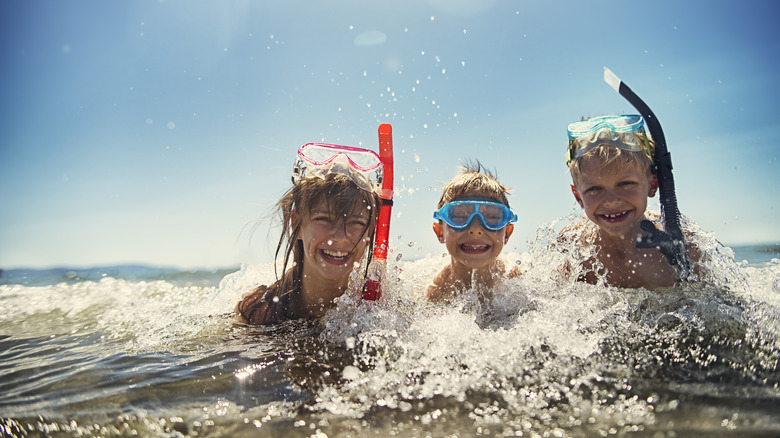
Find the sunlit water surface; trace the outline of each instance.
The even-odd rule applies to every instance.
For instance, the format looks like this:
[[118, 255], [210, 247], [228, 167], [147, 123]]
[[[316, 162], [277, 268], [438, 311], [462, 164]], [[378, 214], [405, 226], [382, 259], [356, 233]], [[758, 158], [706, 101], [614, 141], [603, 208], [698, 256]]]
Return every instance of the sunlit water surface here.
[[780, 260], [752, 264], [734, 262], [732, 251], [710, 240], [712, 280], [665, 291], [627, 290], [552, 280], [557, 260], [538, 243], [528, 253], [504, 255], [508, 262], [518, 261], [526, 274], [497, 288], [489, 299], [479, 290], [469, 291], [449, 305], [428, 305], [423, 299], [425, 287], [448, 259], [439, 254], [408, 262], [393, 251], [381, 302], [365, 303], [351, 291], [321, 323], [298, 321], [265, 328], [237, 325], [231, 312], [240, 295], [256, 284], [273, 281], [273, 266], [246, 267], [223, 276], [173, 272], [156, 279], [105, 274], [100, 278], [82, 278], [71, 272], [63, 279], [0, 285], [0, 418], [6, 436], [315, 436], [319, 437], [398, 436], [775, 436], [780, 433], [780, 291]]

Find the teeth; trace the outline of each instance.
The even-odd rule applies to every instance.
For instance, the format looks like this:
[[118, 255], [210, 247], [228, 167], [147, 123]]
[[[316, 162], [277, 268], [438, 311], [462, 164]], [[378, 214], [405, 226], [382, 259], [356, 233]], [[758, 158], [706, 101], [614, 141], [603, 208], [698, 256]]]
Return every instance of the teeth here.
[[623, 213], [608, 214], [604, 214], [605, 217], [610, 218], [616, 218], [621, 216], [625, 214], [625, 212], [621, 212]]
[[468, 244], [464, 244], [463, 247], [469, 249], [476, 250], [480, 250], [485, 249], [489, 246], [487, 245], [478, 245]]
[[348, 256], [350, 252], [332, 251], [326, 250], [322, 250], [323, 253], [327, 256], [333, 258], [344, 258]]

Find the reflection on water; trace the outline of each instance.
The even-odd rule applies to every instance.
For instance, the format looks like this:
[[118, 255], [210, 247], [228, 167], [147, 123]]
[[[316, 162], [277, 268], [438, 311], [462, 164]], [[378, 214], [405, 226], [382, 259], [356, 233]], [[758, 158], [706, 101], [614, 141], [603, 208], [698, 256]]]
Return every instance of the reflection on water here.
[[273, 276], [272, 266], [248, 267], [225, 277], [220, 286], [181, 278], [138, 280], [111, 277], [33, 285], [0, 285], [0, 415], [6, 436], [599, 436], [638, 434], [642, 436], [769, 436], [780, 433], [780, 374], [777, 367], [780, 360], [780, 262], [743, 266], [730, 261], [727, 249], [712, 259], [721, 280], [659, 292], [613, 289], [581, 284], [558, 284], [543, 272], [552, 260], [540, 260], [534, 251], [516, 257], [529, 272], [498, 287], [489, 300], [478, 291], [470, 291], [448, 306], [432, 306], [422, 300], [424, 287], [446, 260], [438, 256], [391, 264], [384, 300], [376, 303], [359, 302], [357, 292], [343, 298], [321, 323], [297, 321], [272, 327], [236, 326], [230, 313], [239, 296], [256, 282], [268, 282]]

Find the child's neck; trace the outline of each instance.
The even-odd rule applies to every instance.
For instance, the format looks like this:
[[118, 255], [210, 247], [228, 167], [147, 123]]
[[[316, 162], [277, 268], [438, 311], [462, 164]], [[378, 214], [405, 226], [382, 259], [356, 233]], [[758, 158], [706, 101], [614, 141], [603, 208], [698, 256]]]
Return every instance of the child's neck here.
[[626, 234], [620, 235], [609, 234], [600, 229], [596, 231], [596, 245], [611, 252], [622, 253], [632, 253], [636, 251], [636, 245], [642, 234], [638, 225], [635, 230]]
[[341, 296], [347, 289], [347, 285], [348, 281], [340, 282], [329, 281], [304, 274], [302, 279], [301, 290], [298, 301], [300, 312], [302, 317], [316, 317], [320, 316], [327, 310], [333, 306], [335, 298]]

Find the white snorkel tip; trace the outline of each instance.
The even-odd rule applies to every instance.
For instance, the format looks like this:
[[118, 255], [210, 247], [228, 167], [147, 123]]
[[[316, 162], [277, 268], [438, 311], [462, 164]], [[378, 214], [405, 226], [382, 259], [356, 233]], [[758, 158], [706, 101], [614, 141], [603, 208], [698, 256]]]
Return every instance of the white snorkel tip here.
[[617, 92], [619, 93], [620, 84], [622, 83], [621, 79], [616, 76], [608, 67], [604, 67], [604, 81], [609, 85]]

